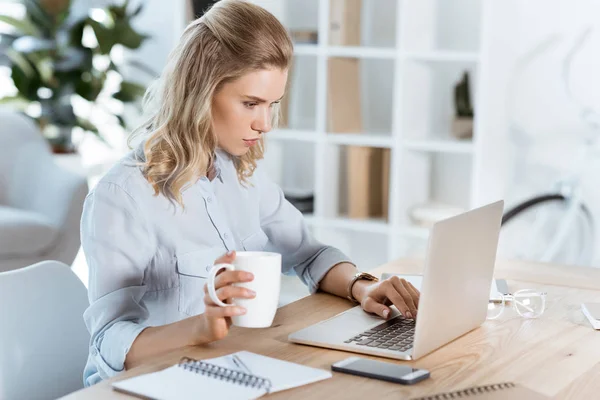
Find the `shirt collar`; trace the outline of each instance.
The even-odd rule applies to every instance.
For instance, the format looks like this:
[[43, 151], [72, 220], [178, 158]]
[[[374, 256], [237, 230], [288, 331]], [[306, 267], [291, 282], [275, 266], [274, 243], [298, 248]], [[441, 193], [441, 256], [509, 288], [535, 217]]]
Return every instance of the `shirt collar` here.
[[222, 172], [223, 167], [226, 163], [231, 161], [231, 155], [224, 150], [217, 148], [215, 152], [214, 166], [216, 175], [214, 176], [217, 178], [223, 183]]

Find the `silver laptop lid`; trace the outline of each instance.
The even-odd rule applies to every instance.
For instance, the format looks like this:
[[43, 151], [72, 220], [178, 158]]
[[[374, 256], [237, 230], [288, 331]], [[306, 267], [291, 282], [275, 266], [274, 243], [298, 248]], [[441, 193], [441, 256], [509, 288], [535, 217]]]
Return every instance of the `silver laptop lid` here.
[[431, 230], [423, 275], [423, 282], [413, 345], [412, 358], [417, 359], [481, 325], [486, 319], [490, 289], [492, 281], [504, 202], [499, 201], [494, 203], [436, 223]]

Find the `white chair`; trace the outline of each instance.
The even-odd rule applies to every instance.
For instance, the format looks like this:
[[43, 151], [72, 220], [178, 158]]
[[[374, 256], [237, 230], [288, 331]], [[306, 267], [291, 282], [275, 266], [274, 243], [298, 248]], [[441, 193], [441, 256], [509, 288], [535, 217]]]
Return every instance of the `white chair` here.
[[15, 269], [45, 260], [58, 260], [68, 264], [72, 263], [80, 246], [79, 226], [84, 200], [88, 190], [85, 177], [64, 169], [55, 164], [49, 146], [34, 123], [25, 116], [6, 109], [0, 109], [0, 272]]
[[83, 371], [88, 356], [89, 336], [83, 318], [83, 314], [88, 305], [87, 290], [83, 284], [67, 265], [56, 261], [45, 261], [34, 265], [7, 272], [0, 273], [0, 399], [56, 399], [83, 387]]

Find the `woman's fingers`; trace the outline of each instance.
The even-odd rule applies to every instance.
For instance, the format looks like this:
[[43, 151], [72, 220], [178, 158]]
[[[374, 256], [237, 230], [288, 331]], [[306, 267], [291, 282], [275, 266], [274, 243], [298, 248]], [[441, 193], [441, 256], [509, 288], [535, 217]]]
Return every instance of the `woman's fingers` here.
[[[217, 297], [222, 301], [236, 298], [249, 299], [255, 298], [256, 294], [254, 291], [241, 287], [229, 285], [220, 288], [216, 290]], [[205, 298], [210, 299], [210, 295], [205, 295]]]
[[391, 281], [383, 282], [383, 288], [385, 296], [401, 313], [403, 315], [408, 318], [412, 318], [409, 307], [406, 303], [405, 299], [400, 294], [395, 287]]
[[248, 282], [252, 281], [254, 279], [254, 275], [252, 273], [244, 271], [231, 271], [227, 270], [218, 275], [215, 280], [215, 289], [228, 285], [235, 283], [239, 283]]
[[[254, 278], [253, 274], [248, 272], [242, 271], [232, 271], [226, 270], [215, 277], [215, 289], [217, 290], [222, 287], [236, 283], [251, 282]], [[204, 292], [207, 293], [207, 288], [205, 284], [204, 288]]]
[[[409, 283], [404, 279], [395, 276], [389, 279], [397, 293], [401, 296], [411, 315], [408, 317], [410, 318], [414, 317], [417, 312], [417, 306], [415, 300], [411, 294], [408, 289]], [[390, 300], [394, 300], [390, 298]]]
[[236, 257], [236, 253], [235, 251], [231, 251], [218, 258], [214, 263], [215, 265], [218, 264], [228, 264], [232, 263], [235, 259]]
[[366, 312], [372, 313], [377, 315], [383, 318], [387, 319], [390, 314], [390, 309], [385, 304], [379, 303], [374, 299], [368, 296], [363, 302], [362, 307]]
[[420, 294], [419, 290], [414, 287], [410, 282], [406, 281], [407, 285], [406, 287], [412, 298], [418, 310], [418, 307], [420, 298]]
[[237, 316], [242, 315], [246, 313], [246, 308], [237, 306], [225, 307], [221, 307], [213, 305], [207, 305], [205, 312], [206, 316], [212, 318], [225, 318]]

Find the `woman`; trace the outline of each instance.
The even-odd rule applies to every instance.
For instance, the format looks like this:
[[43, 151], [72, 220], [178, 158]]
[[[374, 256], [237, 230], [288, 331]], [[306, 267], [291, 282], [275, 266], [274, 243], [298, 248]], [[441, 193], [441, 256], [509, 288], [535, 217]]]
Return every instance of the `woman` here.
[[[285, 87], [292, 56], [292, 44], [284, 28], [275, 17], [260, 7], [243, 1], [223, 0], [212, 7], [205, 15], [188, 26], [157, 84], [147, 94], [154, 106], [147, 121], [137, 132], [145, 135], [141, 145], [108, 173], [87, 197], [82, 218], [82, 243], [90, 271], [89, 290], [90, 306], [83, 315], [91, 335], [90, 354], [84, 375], [86, 385], [90, 385], [149, 359], [154, 355], [187, 345], [202, 345], [227, 336], [231, 316], [243, 314], [245, 310], [239, 307], [220, 308], [205, 293], [206, 274], [214, 263], [234, 261], [236, 249], [276, 251], [282, 254], [284, 272], [296, 273], [313, 293], [320, 290], [355, 301], [366, 311], [387, 318], [392, 303], [409, 318], [416, 317], [419, 292], [404, 280], [372, 281], [369, 275], [361, 274], [341, 251], [319, 243], [310, 234], [301, 214], [285, 200], [281, 190], [256, 167], [263, 154], [263, 135], [272, 128]], [[219, 274], [215, 284], [219, 299], [252, 298], [255, 294], [231, 284], [254, 279], [249, 273], [229, 271]]]

